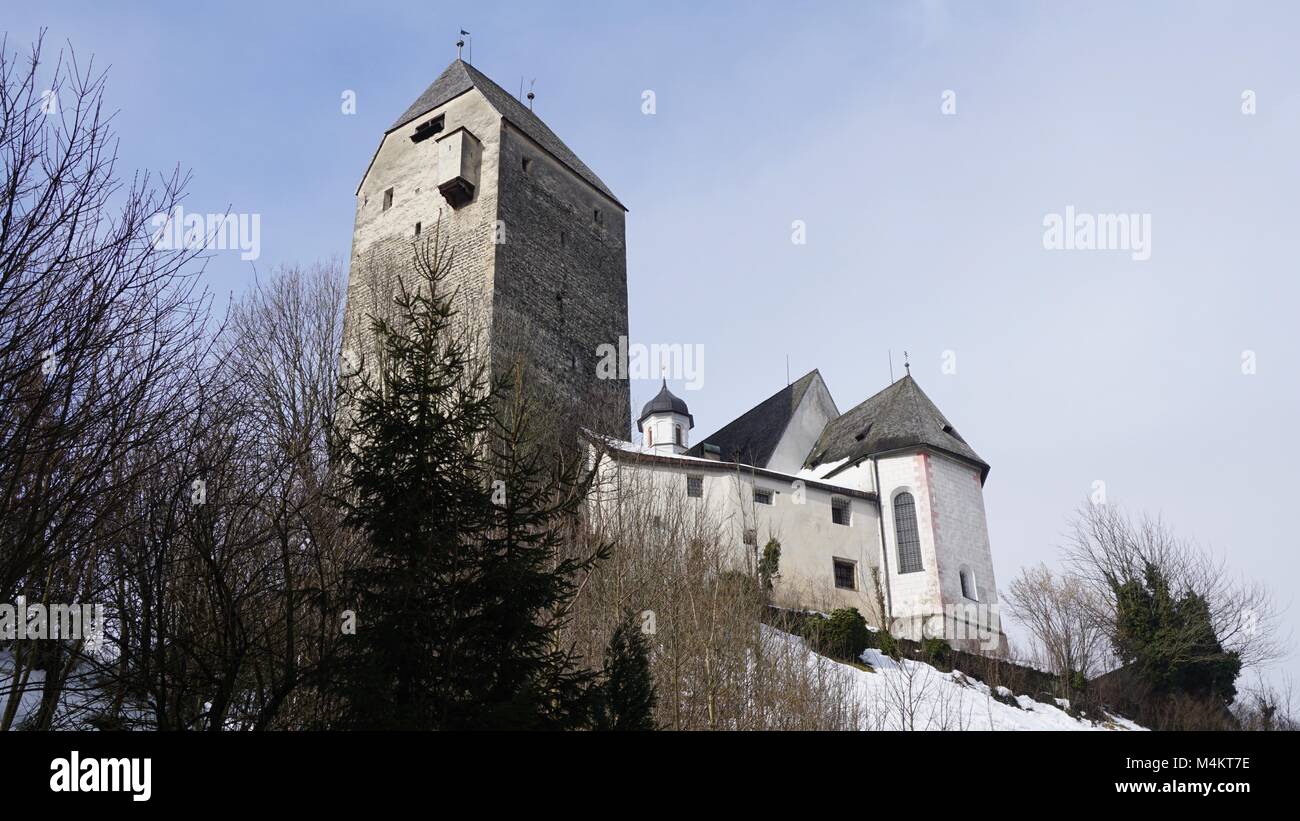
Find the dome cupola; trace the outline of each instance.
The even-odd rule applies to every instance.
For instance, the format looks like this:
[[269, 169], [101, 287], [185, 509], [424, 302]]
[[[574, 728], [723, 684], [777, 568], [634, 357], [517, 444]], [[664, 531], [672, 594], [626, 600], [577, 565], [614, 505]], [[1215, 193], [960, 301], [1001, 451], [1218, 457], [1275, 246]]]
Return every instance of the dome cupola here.
[[693, 427], [693, 419], [686, 402], [669, 391], [665, 379], [659, 393], [643, 406], [637, 425], [642, 434], [644, 447], [651, 452], [682, 454], [689, 448], [689, 432]]

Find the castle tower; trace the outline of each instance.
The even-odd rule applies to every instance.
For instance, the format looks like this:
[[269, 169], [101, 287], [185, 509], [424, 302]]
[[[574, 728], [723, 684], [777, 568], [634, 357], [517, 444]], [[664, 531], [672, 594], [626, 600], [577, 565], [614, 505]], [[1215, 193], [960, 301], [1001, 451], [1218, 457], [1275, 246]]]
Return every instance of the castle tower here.
[[667, 387], [665, 378], [661, 391], [644, 406], [637, 423], [638, 429], [642, 432], [645, 449], [652, 452], [678, 455], [685, 454], [690, 447], [689, 432], [693, 427], [693, 418], [684, 400], [671, 393]]
[[365, 355], [370, 315], [388, 310], [398, 277], [412, 272], [415, 249], [437, 230], [455, 256], [449, 283], [457, 291], [457, 311], [479, 331], [494, 374], [502, 374], [520, 359], [527, 363], [528, 383], [565, 421], [626, 439], [631, 418], [628, 381], [597, 378], [600, 345], [617, 345], [628, 333], [624, 207], [611, 191], [532, 111], [469, 64], [457, 58], [386, 131], [358, 187], [344, 338], [346, 355]]

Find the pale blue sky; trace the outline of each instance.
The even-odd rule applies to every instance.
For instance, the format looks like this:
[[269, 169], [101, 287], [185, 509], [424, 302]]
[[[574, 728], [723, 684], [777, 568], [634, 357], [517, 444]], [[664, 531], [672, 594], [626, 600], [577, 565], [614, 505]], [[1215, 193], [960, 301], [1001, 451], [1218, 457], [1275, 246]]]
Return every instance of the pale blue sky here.
[[[842, 411], [888, 384], [886, 350], [909, 350], [917, 380], [992, 468], [985, 495], [1000, 587], [1026, 562], [1054, 561], [1067, 516], [1101, 478], [1111, 501], [1162, 514], [1182, 532], [1229, 554], [1234, 569], [1269, 582], [1290, 603], [1300, 569], [1295, 536], [1300, 396], [1295, 247], [1300, 135], [1300, 11], [1284, 3], [564, 3], [28, 3], [2, 0], [11, 49], [48, 25], [51, 46], [68, 41], [110, 67], [109, 99], [118, 109], [124, 168], [192, 168], [190, 210], [262, 214], [262, 268], [349, 254], [356, 185], [381, 134], [452, 58], [458, 28], [473, 32], [473, 63], [511, 92], [536, 77], [537, 111], [627, 204], [631, 334], [634, 341], [704, 345], [704, 388], [684, 393], [704, 436], [784, 384], [788, 353], [793, 377], [819, 366]], [[1044, 251], [1042, 218], [1071, 205], [1081, 212], [1150, 213], [1152, 258], [1135, 263], [1125, 251]], [[245, 289], [253, 268], [224, 252], [209, 265], [208, 284], [222, 294]], [[957, 115], [939, 113], [944, 89], [957, 92]], [[340, 94], [356, 91], [358, 114], [340, 114]], [[790, 243], [791, 221], [807, 223], [807, 245]], [[656, 390], [648, 381], [632, 387], [636, 408]], [[1256, 93], [1258, 114], [1241, 114], [1241, 93]], [[1255, 350], [1259, 373], [1242, 375], [1241, 356]], [[657, 114], [640, 113], [645, 89], [656, 92]], [[956, 352], [957, 373], [940, 373], [945, 350]]]

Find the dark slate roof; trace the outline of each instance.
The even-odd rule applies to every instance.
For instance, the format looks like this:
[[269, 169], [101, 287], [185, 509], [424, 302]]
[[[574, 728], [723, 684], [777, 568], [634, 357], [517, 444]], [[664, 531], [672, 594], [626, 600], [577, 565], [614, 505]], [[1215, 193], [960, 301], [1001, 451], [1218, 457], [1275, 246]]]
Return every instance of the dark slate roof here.
[[805, 468], [847, 458], [850, 464], [866, 456], [913, 446], [926, 446], [973, 463], [980, 468], [982, 481], [988, 475], [989, 467], [960, 436], [944, 416], [911, 377], [907, 375], [829, 423], [806, 460]]
[[677, 413], [688, 417], [693, 428], [693, 419], [684, 400], [676, 396], [669, 391], [665, 378], [661, 391], [644, 406], [638, 421], [638, 430], [642, 430], [642, 422], [650, 415], [656, 413]]
[[457, 59], [422, 93], [390, 128], [389, 132], [448, 102], [473, 88], [479, 90], [494, 109], [563, 164], [622, 207], [618, 200], [599, 178], [528, 108], [486, 76], [469, 64]]
[[815, 379], [820, 376], [818, 370], [814, 370], [780, 390], [689, 450], [688, 454], [702, 457], [704, 443], [719, 446], [721, 460], [760, 467], [765, 467], [800, 402]]

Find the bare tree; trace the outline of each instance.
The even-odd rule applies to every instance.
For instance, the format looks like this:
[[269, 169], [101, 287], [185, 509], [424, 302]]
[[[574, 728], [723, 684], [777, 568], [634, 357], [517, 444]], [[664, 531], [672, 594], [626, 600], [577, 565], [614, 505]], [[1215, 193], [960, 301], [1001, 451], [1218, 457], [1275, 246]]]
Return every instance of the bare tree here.
[[321, 706], [310, 686], [322, 662], [331, 656], [339, 636], [338, 580], [351, 559], [350, 543], [328, 498], [331, 481], [325, 441], [334, 412], [343, 291], [341, 268], [336, 264], [306, 270], [282, 268], [235, 305], [205, 372], [197, 411], [172, 430], [169, 449], [178, 455], [139, 487], [128, 537], [117, 547], [105, 575], [114, 578], [115, 663], [101, 674], [101, 686], [114, 695], [97, 720], [112, 726], [138, 724], [161, 729], [254, 729], [311, 724]]
[[744, 514], [724, 515], [687, 497], [675, 476], [612, 468], [603, 472], [595, 488], [584, 531], [614, 545], [612, 555], [593, 571], [576, 603], [571, 635], [585, 657], [596, 658], [624, 611], [644, 612], [652, 652], [651, 665], [658, 694], [656, 723], [672, 729], [864, 729], [870, 725], [870, 707], [855, 686], [852, 669], [815, 654], [799, 639], [762, 624], [767, 596], [754, 565], [754, 552]]
[[[1189, 541], [1176, 537], [1168, 526], [1158, 518], [1144, 517], [1136, 521], [1117, 507], [1106, 505], [1082, 505], [1073, 521], [1073, 535], [1063, 551], [1068, 567], [1087, 592], [1082, 601], [1113, 644], [1118, 633], [1119, 595], [1125, 584], [1145, 582], [1148, 568], [1155, 568], [1177, 598], [1194, 594], [1205, 602], [1213, 632], [1225, 652], [1237, 654], [1244, 668], [1264, 665], [1283, 655], [1285, 643], [1278, 631], [1280, 612], [1266, 586], [1256, 581], [1244, 580], [1231, 573], [1225, 560]], [[1197, 661], [1201, 648], [1198, 634], [1189, 630], [1188, 635], [1168, 635], [1166, 653], [1177, 661]]]
[[[128, 187], [116, 176], [116, 143], [103, 102], [104, 75], [78, 63], [71, 51], [45, 63], [39, 39], [24, 59], [0, 42], [0, 153], [3, 157], [0, 204], [0, 601], [22, 596], [34, 603], [103, 601], [113, 579], [99, 575], [108, 546], [123, 539], [130, 499], [138, 486], [175, 458], [167, 431], [196, 404], [195, 376], [204, 357], [203, 327], [208, 303], [188, 265], [196, 251], [158, 248], [151, 233], [152, 217], [169, 211], [181, 198], [185, 180], [175, 173], [155, 186], [148, 176], [137, 176]], [[80, 640], [18, 642], [13, 651], [13, 679], [21, 688], [35, 668], [44, 671], [40, 706], [28, 726], [52, 727], [62, 693], [87, 660]], [[0, 731], [13, 725], [19, 699], [10, 697], [0, 717]]]
[[1045, 663], [1050, 671], [1060, 676], [1064, 692], [1069, 692], [1071, 675], [1077, 673], [1089, 678], [1101, 672], [1107, 653], [1107, 635], [1098, 614], [1100, 603], [1095, 601], [1096, 591], [1071, 574], [1054, 575], [1050, 569], [1041, 564], [1035, 567], [1025, 568], [1002, 595], [1002, 601], [1033, 637]]

